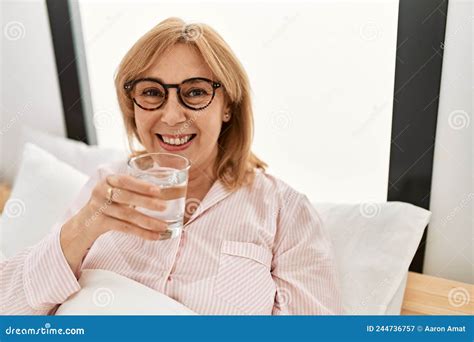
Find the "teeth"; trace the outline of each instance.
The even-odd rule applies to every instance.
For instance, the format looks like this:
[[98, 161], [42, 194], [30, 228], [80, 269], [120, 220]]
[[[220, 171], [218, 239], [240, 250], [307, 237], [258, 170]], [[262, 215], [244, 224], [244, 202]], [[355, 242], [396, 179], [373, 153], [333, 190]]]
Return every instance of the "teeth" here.
[[171, 145], [176, 145], [178, 146], [186, 143], [190, 140], [191, 136], [191, 134], [180, 139], [178, 138], [169, 138], [165, 136], [162, 136], [164, 142]]

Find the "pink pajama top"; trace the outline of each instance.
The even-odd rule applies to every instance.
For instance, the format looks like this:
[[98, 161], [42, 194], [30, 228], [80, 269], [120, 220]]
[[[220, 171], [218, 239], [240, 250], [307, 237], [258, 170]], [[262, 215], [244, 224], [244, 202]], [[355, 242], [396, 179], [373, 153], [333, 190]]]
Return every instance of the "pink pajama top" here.
[[[110, 231], [99, 237], [83, 260], [81, 269], [102, 269], [112, 271], [141, 283], [174, 299], [199, 314], [208, 315], [303, 315], [342, 314], [343, 309], [332, 249], [327, 233], [323, 230], [320, 218], [306, 196], [299, 193], [282, 181], [262, 171], [257, 171], [252, 187], [243, 187], [231, 193], [217, 180], [186, 224], [180, 237], [158, 241], [149, 241], [130, 234]], [[101, 165], [94, 176], [90, 178], [68, 211], [44, 239], [0, 264], [0, 313], [4, 315], [27, 314], [53, 314], [58, 306], [82, 288], [66, 261], [60, 245], [60, 227], [73, 215], [86, 204], [97, 181], [112, 173], [120, 173], [124, 168], [124, 161]]]

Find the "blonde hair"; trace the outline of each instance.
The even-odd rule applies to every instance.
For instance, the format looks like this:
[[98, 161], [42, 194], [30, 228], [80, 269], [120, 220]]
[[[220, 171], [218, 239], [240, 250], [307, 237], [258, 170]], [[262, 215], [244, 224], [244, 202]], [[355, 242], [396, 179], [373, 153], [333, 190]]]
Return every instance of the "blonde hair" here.
[[122, 112], [129, 144], [133, 156], [148, 152], [144, 150], [138, 151], [134, 149], [133, 142], [135, 138], [141, 143], [137, 130], [134, 115], [134, 106], [132, 101], [127, 95], [124, 89], [124, 84], [129, 81], [141, 77], [143, 72], [149, 68], [157, 56], [164, 54], [168, 49], [179, 43], [187, 44], [197, 49], [217, 79], [224, 86], [226, 98], [231, 107], [231, 118], [229, 122], [224, 122], [218, 140], [220, 146], [214, 169], [216, 177], [230, 190], [234, 190], [252, 181], [255, 169], [261, 169], [265, 171], [267, 164], [257, 158], [251, 150], [253, 135], [253, 112], [251, 104], [249, 80], [243, 67], [227, 44], [218, 33], [206, 24], [187, 24], [179, 18], [168, 18], [154, 27], [137, 41], [122, 59], [115, 77], [115, 84], [119, 105]]

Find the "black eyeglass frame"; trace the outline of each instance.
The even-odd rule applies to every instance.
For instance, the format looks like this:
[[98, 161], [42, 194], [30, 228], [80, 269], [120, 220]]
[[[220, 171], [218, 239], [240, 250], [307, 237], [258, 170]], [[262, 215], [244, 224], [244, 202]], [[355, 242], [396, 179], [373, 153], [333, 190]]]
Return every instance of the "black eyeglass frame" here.
[[[135, 104], [143, 110], [152, 111], [159, 109], [167, 102], [169, 93], [168, 89], [173, 88], [177, 88], [177, 93], [180, 104], [186, 108], [197, 111], [202, 110], [208, 107], [212, 102], [215, 96], [216, 89], [223, 87], [220, 82], [213, 81], [206, 78], [198, 77], [190, 78], [183, 81], [179, 84], [166, 84], [155, 78], [147, 77], [129, 81], [124, 84], [124, 89], [129, 97], [131, 91], [136, 84], [140, 82], [145, 81], [155, 82], [162, 86], [165, 90], [165, 96], [164, 100], [158, 107], [150, 109], [144, 107], [139, 104], [135, 98], [131, 98]], [[213, 92], [212, 96], [208, 104], [202, 107], [196, 108], [190, 106], [186, 104], [183, 100], [181, 96], [181, 89], [180, 87], [183, 83], [197, 80], [204, 81], [212, 85]]]

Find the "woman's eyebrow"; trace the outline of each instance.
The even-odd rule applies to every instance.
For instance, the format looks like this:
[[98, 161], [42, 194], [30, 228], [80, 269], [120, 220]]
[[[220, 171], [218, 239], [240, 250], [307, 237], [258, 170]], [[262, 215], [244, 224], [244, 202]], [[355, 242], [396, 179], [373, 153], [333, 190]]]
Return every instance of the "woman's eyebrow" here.
[[139, 79], [153, 79], [158, 81], [162, 83], [165, 83], [164, 80], [159, 77], [157, 77], [149, 75], [144, 75], [136, 78]]
[[149, 78], [154, 79], [164, 84], [179, 84], [187, 80], [195, 78], [203, 78], [212, 80], [214, 78], [211, 76], [193, 75], [194, 76], [187, 77], [182, 79], [180, 82], [176, 83], [171, 83], [165, 82], [162, 78], [153, 76], [145, 76], [139, 78]]

